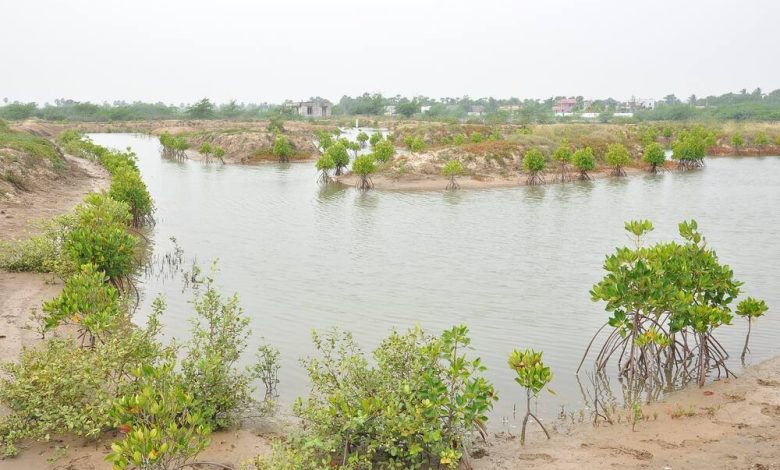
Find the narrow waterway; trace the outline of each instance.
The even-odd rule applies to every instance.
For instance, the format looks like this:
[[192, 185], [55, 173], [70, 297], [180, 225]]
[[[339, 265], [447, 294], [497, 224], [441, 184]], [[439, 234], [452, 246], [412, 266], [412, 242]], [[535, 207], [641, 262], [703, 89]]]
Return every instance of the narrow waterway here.
[[[263, 338], [282, 352], [281, 401], [288, 403], [307, 392], [307, 379], [298, 359], [311, 353], [311, 329], [346, 328], [369, 350], [392, 330], [419, 325], [433, 332], [464, 322], [471, 330], [473, 354], [481, 356], [501, 397], [493, 414], [494, 424], [511, 415], [514, 404], [522, 404], [522, 394], [505, 362], [512, 348], [541, 348], [556, 377], [551, 385], [558, 395], [543, 395], [538, 409], [543, 416], [553, 417], [562, 405], [575, 410], [584, 406], [574, 371], [592, 335], [608, 317], [603, 305], [590, 301], [589, 288], [602, 277], [602, 261], [616, 246], [630, 243], [623, 231], [624, 220], [648, 218], [657, 226], [649, 241], [677, 238], [677, 223], [694, 217], [711, 245], [745, 284], [745, 294], [766, 299], [771, 311], [752, 328], [750, 364], [780, 353], [780, 290], [777, 283], [780, 270], [780, 157], [710, 158], [703, 170], [545, 186], [457, 192], [360, 192], [350, 188], [318, 187], [313, 163], [225, 166], [192, 161], [178, 162], [161, 159], [156, 139], [128, 134], [92, 134], [95, 143], [116, 148], [132, 147], [157, 206], [153, 239], [158, 255], [171, 250], [173, 236], [189, 258], [195, 256], [203, 268], [218, 258], [217, 281], [226, 293], [237, 292], [254, 329], [248, 350], [254, 350]], [[142, 319], [155, 295], [164, 293], [169, 307], [164, 319], [166, 336], [187, 338], [191, 291], [182, 292], [182, 280], [150, 277], [143, 281]], [[736, 369], [747, 324], [738, 317], [733, 326], [720, 328], [718, 336], [735, 359], [731, 365]]]

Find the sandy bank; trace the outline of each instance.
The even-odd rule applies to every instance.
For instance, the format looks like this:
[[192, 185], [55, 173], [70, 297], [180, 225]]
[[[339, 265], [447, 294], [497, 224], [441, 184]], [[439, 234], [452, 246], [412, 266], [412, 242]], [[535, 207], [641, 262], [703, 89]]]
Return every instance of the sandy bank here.
[[692, 387], [669, 395], [661, 402], [643, 406], [642, 412], [647, 419], [639, 422], [633, 432], [624, 412], [622, 422], [614, 425], [604, 424], [594, 427], [589, 423], [579, 424], [570, 435], [554, 434], [548, 442], [540, 432], [535, 432], [522, 449], [517, 438], [497, 437], [486, 446], [488, 455], [475, 461], [475, 470], [524, 468], [547, 469], [627, 468], [680, 469], [780, 469], [780, 357], [776, 357], [741, 372], [740, 378], [716, 382], [704, 388]]
[[30, 192], [23, 192], [12, 199], [0, 199], [0, 240], [10, 240], [27, 237], [36, 232], [40, 221], [45, 221], [69, 211], [83, 200], [88, 193], [107, 189], [110, 183], [110, 178], [106, 170], [97, 164], [84, 159], [66, 156], [69, 167], [68, 171], [62, 178], [37, 181], [35, 186]]
[[[384, 190], [445, 190], [450, 180], [442, 176], [430, 175], [406, 175], [396, 178], [380, 174], [372, 178], [375, 189]], [[476, 178], [467, 176], [460, 177], [456, 180], [461, 189], [482, 189], [527, 186], [527, 175], [519, 174], [511, 177], [493, 176], [481, 176]], [[334, 178], [339, 183], [350, 186], [355, 186], [359, 180], [359, 176], [351, 173]], [[613, 177], [609, 170], [605, 169], [589, 173], [591, 180]], [[648, 174], [646, 170], [631, 167], [625, 169], [627, 176]], [[556, 174], [550, 173], [544, 175], [545, 184], [560, 184]], [[570, 177], [577, 181], [578, 173], [569, 173]]]

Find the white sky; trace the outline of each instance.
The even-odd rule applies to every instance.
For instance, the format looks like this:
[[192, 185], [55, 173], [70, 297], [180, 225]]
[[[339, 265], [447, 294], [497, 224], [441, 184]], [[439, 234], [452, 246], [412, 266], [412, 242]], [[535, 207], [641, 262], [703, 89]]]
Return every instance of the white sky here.
[[62, 98], [100, 102], [106, 100], [190, 102], [206, 96], [216, 101], [276, 102], [318, 95], [334, 100], [366, 91], [405, 95], [543, 98], [555, 95], [582, 95], [586, 97], [661, 97], [672, 92], [683, 99], [693, 92], [700, 96], [760, 87], [766, 91], [780, 87], [780, 1], [776, 0], [513, 0], [394, 0], [382, 2], [367, 0], [211, 0], [3, 0], [0, 9], [0, 99], [42, 102]]

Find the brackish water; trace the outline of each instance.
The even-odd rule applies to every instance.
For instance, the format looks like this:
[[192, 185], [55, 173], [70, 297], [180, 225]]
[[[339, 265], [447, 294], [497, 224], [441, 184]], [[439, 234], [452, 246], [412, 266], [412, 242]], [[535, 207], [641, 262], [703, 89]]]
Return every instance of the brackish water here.
[[[350, 330], [368, 351], [392, 330], [419, 325], [434, 333], [460, 322], [469, 325], [475, 354], [482, 357], [501, 398], [492, 414], [494, 427], [512, 414], [513, 405], [524, 406], [520, 390], [506, 364], [506, 356], [514, 347], [544, 349], [544, 359], [553, 367], [555, 396], [543, 394], [538, 411], [550, 419], [564, 404], [568, 410], [585, 407], [574, 372], [589, 339], [608, 317], [602, 305], [590, 301], [589, 288], [602, 277], [602, 261], [617, 246], [630, 243], [623, 230], [623, 221], [646, 217], [656, 224], [648, 242], [678, 238], [677, 223], [693, 217], [723, 262], [731, 265], [746, 294], [766, 299], [771, 311], [753, 326], [749, 364], [780, 353], [780, 157], [714, 158], [702, 170], [545, 186], [457, 192], [360, 192], [350, 188], [318, 187], [313, 163], [234, 166], [163, 160], [156, 139], [125, 134], [92, 134], [95, 143], [116, 148], [131, 146], [138, 155], [141, 172], [156, 202], [155, 251], [160, 255], [172, 249], [169, 237], [175, 236], [188, 257], [195, 257], [205, 269], [214, 258], [220, 260], [217, 281], [225, 293], [237, 292], [251, 322], [250, 352], [264, 339], [281, 350], [280, 390], [282, 403], [307, 393], [307, 379], [298, 359], [311, 353], [311, 330], [338, 327]], [[181, 279], [146, 278], [142, 283], [143, 299], [138, 318], [147, 313], [152, 299], [159, 293], [165, 294], [169, 309], [163, 319], [167, 337], [188, 338], [191, 290], [183, 292]], [[717, 335], [735, 358], [730, 365], [736, 370], [746, 327], [745, 321], [736, 317], [733, 326], [720, 328]]]

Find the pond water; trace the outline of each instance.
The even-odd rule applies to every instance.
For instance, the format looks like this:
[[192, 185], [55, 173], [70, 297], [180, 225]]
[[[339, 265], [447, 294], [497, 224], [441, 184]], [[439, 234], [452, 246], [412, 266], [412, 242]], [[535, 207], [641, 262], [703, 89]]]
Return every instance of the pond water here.
[[[592, 335], [608, 318], [603, 305], [590, 301], [589, 288], [601, 278], [603, 257], [619, 245], [628, 244], [622, 225], [628, 219], [647, 218], [657, 226], [648, 241], [678, 239], [677, 223], [694, 217], [711, 245], [744, 283], [746, 294], [766, 299], [771, 311], [752, 328], [750, 364], [780, 353], [779, 277], [780, 271], [780, 157], [710, 159], [702, 170], [555, 185], [458, 192], [360, 192], [350, 188], [318, 187], [313, 163], [230, 166], [162, 160], [156, 139], [126, 134], [92, 134], [95, 143], [116, 148], [132, 147], [139, 157], [139, 167], [156, 202], [155, 251], [162, 255], [173, 247], [168, 237], [176, 237], [186, 256], [195, 256], [203, 268], [219, 259], [218, 283], [226, 293], [237, 292], [251, 322], [250, 352], [264, 339], [281, 350], [280, 390], [282, 403], [307, 393], [307, 378], [298, 360], [312, 352], [310, 331], [337, 326], [351, 330], [368, 351], [392, 330], [420, 325], [433, 333], [462, 322], [470, 327], [474, 354], [482, 357], [501, 398], [492, 414], [493, 426], [512, 415], [513, 406], [523, 407], [522, 394], [505, 363], [508, 352], [517, 347], [541, 348], [556, 377], [551, 385], [558, 395], [543, 395], [538, 412], [551, 419], [560, 408], [579, 409], [585, 406], [574, 371]], [[138, 316], [142, 319], [155, 295], [163, 293], [169, 305], [164, 320], [166, 336], [187, 339], [191, 291], [182, 292], [182, 281], [152, 277], [142, 282], [143, 299]], [[733, 326], [721, 328], [717, 335], [736, 359], [730, 364], [739, 371], [738, 359], [747, 325], [736, 318]]]

